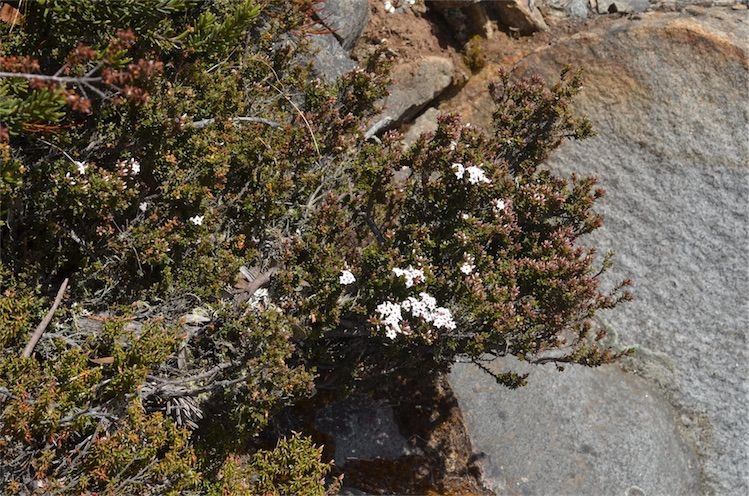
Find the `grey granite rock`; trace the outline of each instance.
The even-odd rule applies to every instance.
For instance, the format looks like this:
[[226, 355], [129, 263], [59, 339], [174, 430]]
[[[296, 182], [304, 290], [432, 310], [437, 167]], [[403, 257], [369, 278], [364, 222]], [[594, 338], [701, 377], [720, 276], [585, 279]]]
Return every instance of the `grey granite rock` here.
[[517, 31], [521, 34], [530, 34], [537, 31], [545, 31], [549, 29], [541, 13], [536, 5], [535, 0], [500, 0], [491, 3], [491, 9], [495, 10], [502, 25]]
[[430, 107], [414, 120], [414, 122], [403, 135], [403, 143], [407, 146], [412, 144], [423, 134], [436, 131], [438, 126], [437, 119], [440, 114], [439, 110], [433, 107]]
[[347, 52], [340, 44], [337, 38], [332, 34], [317, 34], [310, 37], [310, 41], [314, 54], [312, 57], [313, 69], [316, 75], [330, 82], [332, 82], [342, 75], [352, 70], [356, 67], [356, 63], [349, 57]]
[[335, 449], [335, 462], [338, 467], [344, 467], [349, 460], [395, 459], [413, 453], [407, 441], [399, 432], [392, 407], [384, 402], [378, 401], [366, 396], [359, 396], [329, 404], [317, 413], [315, 423], [317, 429], [334, 439]]
[[[582, 142], [564, 144], [549, 161], [558, 171], [597, 174], [608, 193], [598, 207], [605, 219], [605, 226], [585, 241], [602, 251], [616, 250], [615, 266], [603, 282], [609, 287], [621, 278], [634, 278], [635, 301], [600, 315], [601, 321], [622, 344], [640, 347], [632, 366], [656, 383], [682, 414], [687, 434], [697, 443], [707, 494], [749, 495], [749, 354], [747, 349], [749, 277], [749, 99], [749, 30], [745, 12], [716, 8], [701, 10], [699, 14], [648, 12], [638, 20], [622, 18], [563, 40], [526, 58], [518, 69], [527, 73], [538, 73], [553, 81], [564, 64], [572, 63], [585, 69], [586, 82], [576, 106], [591, 118], [598, 136]], [[468, 85], [470, 108], [466, 109], [472, 122], [488, 124], [487, 102], [472, 93], [480, 91]]]
[[699, 472], [694, 452], [681, 438], [675, 424], [675, 410], [655, 389], [644, 380], [610, 365], [595, 370], [575, 365], [560, 374], [553, 365], [523, 368], [514, 360], [494, 361], [488, 366], [498, 372], [508, 365], [514, 370], [531, 371], [529, 386], [514, 391], [497, 385], [491, 377], [472, 364], [457, 364], [451, 373], [450, 382], [458, 399], [473, 446], [483, 470], [484, 480], [497, 494], [594, 496], [635, 494], [638, 489], [649, 495], [693, 495], [699, 492]]
[[369, 14], [369, 5], [367, 0], [324, 0], [318, 10], [318, 17], [321, 23], [330, 29], [339, 40], [344, 49], [349, 50], [353, 47], [366, 26]]
[[556, 13], [560, 13], [562, 17], [581, 18], [587, 18], [590, 12], [590, 0], [547, 0], [541, 3], [551, 9]]
[[650, 7], [650, 0], [597, 0], [597, 10], [599, 14], [614, 13], [629, 13], [642, 12], [646, 10]]
[[400, 65], [395, 67], [392, 72], [392, 81], [382, 114], [377, 120], [383, 117], [391, 117], [394, 123], [406, 122], [412, 118], [450, 86], [453, 77], [454, 67], [452, 62], [446, 58], [434, 56], [428, 56], [414, 62]]

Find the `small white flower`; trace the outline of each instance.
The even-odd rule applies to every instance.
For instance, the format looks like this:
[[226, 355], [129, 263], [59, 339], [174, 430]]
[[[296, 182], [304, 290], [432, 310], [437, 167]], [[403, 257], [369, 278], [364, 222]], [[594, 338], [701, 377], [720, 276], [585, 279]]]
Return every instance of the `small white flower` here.
[[397, 268], [397, 267], [392, 269], [396, 276], [405, 278], [405, 284], [407, 288], [412, 287], [415, 283], [424, 282], [424, 274], [422, 269], [414, 269], [411, 265], [407, 269]]
[[466, 255], [464, 263], [460, 267], [461, 272], [466, 275], [470, 275], [474, 271], [475, 267], [474, 262], [475, 258], [471, 255]]
[[197, 216], [190, 217], [189, 220], [192, 223], [199, 226], [202, 225], [204, 218], [204, 216], [195, 215]]
[[392, 4], [390, 0], [386, 0], [384, 3], [384, 7], [387, 13], [394, 13], [396, 9], [395, 8]]
[[460, 215], [463, 220], [468, 220], [470, 217], [470, 215], [465, 213], [464, 213]]
[[401, 332], [400, 323], [402, 319], [401, 308], [399, 304], [391, 302], [383, 302], [376, 307], [376, 310], [386, 329], [386, 336], [392, 340]]
[[355, 282], [356, 280], [352, 272], [346, 269], [344, 269], [343, 271], [342, 269], [339, 279], [340, 284], [345, 285], [351, 284]]
[[468, 181], [472, 184], [477, 184], [481, 182], [489, 184], [491, 181], [485, 174], [483, 170], [479, 167], [475, 166], [469, 166], [466, 170], [469, 175]]
[[146, 211], [148, 208], [148, 202], [141, 202], [139, 205], [139, 210], [142, 212], [146, 212]]
[[504, 200], [500, 199], [496, 199], [492, 201], [493, 207], [493, 209], [495, 213], [499, 213], [505, 210], [507, 204]]
[[129, 162], [130, 171], [131, 175], [136, 175], [140, 172], [141, 168], [139, 161], [134, 158], [131, 158]]
[[449, 149], [450, 151], [454, 151], [456, 149], [457, 145], [458, 144], [454, 141], [451, 141], [449, 145]]
[[455, 174], [458, 179], [462, 179], [464, 177], [465, 171], [463, 164], [459, 163], [453, 163], [451, 168], [455, 169]]
[[85, 174], [87, 169], [87, 165], [83, 162], [79, 161], [74, 161], [75, 165], [77, 166], [78, 172], [81, 176]]
[[445, 328], [449, 330], [453, 330], [456, 328], [456, 324], [449, 309], [443, 307], [439, 307], [432, 313], [433, 319], [432, 325], [438, 329]]

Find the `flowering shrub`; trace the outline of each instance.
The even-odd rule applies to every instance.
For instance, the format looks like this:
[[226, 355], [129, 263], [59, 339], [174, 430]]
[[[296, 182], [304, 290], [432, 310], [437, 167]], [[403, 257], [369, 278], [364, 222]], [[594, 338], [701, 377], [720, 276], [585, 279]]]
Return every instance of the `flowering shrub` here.
[[[614, 306], [627, 293], [601, 294], [593, 250], [578, 246], [577, 239], [601, 225], [591, 206], [601, 194], [592, 178], [559, 178], [540, 165], [564, 138], [585, 138], [590, 124], [573, 116], [568, 104], [581, 82], [568, 72], [550, 89], [537, 80], [516, 82], [503, 72], [490, 91], [497, 105], [492, 133], [479, 131], [452, 115], [442, 117], [437, 130], [403, 151], [397, 133], [366, 140], [364, 125], [385, 93], [387, 61], [378, 53], [333, 85], [320, 82], [303, 62], [314, 2], [277, 0], [256, 4], [250, 0], [119, 2], [104, 10], [94, 1], [54, 0], [23, 3], [21, 25], [0, 24], [4, 42], [0, 47], [0, 452], [3, 493], [225, 493], [229, 491], [274, 494], [322, 492], [330, 468], [308, 439], [293, 436], [271, 448], [265, 442], [278, 411], [325, 388], [339, 392], [376, 385], [389, 378], [440, 374], [461, 356], [476, 361], [509, 354], [530, 362], [575, 362], [593, 366], [612, 360], [617, 354], [599, 345], [603, 332], [592, 330], [590, 320], [598, 309]], [[511, 371], [496, 377], [507, 386], [519, 386], [525, 379]]]

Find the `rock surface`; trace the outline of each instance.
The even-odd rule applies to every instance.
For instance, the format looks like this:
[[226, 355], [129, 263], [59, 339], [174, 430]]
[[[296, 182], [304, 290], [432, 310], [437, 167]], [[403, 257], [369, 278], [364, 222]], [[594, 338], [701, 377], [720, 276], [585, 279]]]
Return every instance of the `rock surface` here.
[[521, 34], [529, 34], [538, 31], [547, 31], [548, 27], [541, 13], [533, 0], [503, 0], [491, 3], [491, 8], [495, 10], [500, 20], [503, 25], [516, 30]]
[[330, 82], [334, 82], [340, 76], [352, 70], [356, 67], [356, 63], [349, 57], [347, 52], [340, 44], [337, 38], [332, 34], [317, 34], [310, 37], [310, 41], [314, 54], [312, 58], [313, 70], [317, 76]]
[[454, 65], [449, 59], [435, 56], [426, 56], [412, 63], [401, 64], [392, 70], [392, 82], [389, 95], [386, 99], [382, 114], [378, 119], [389, 117], [395, 122], [403, 122], [411, 119], [449, 87], [453, 79]]
[[403, 135], [403, 143], [407, 146], [412, 144], [423, 134], [436, 131], [438, 126], [437, 119], [441, 112], [432, 106], [422, 113], [414, 122]]
[[322, 24], [331, 30], [339, 40], [344, 49], [349, 50], [353, 47], [366, 26], [369, 13], [369, 5], [367, 0], [324, 0], [317, 11], [317, 16]]
[[[623, 345], [640, 346], [632, 366], [659, 385], [681, 413], [688, 437], [698, 446], [705, 484], [701, 492], [732, 495], [749, 494], [749, 455], [746, 444], [749, 439], [749, 357], [747, 351], [747, 313], [749, 241], [749, 104], [746, 95], [749, 88], [749, 30], [745, 11], [716, 8], [682, 13], [646, 13], [638, 20], [601, 17], [599, 27], [583, 31], [530, 54], [520, 62], [520, 71], [554, 79], [565, 63], [585, 68], [586, 85], [576, 103], [581, 111], [591, 117], [598, 136], [583, 142], [564, 144], [552, 158], [551, 165], [559, 171], [597, 174], [609, 192], [599, 206], [607, 225], [586, 241], [603, 251], [614, 249], [618, 255], [606, 283], [632, 277], [635, 282], [635, 301], [600, 316], [602, 321]], [[474, 77], [451, 107], [463, 112], [471, 122], [489, 124], [486, 84], [496, 68], [487, 67], [484, 80]], [[517, 460], [504, 457], [498, 442], [493, 453], [508, 470], [521, 470]], [[526, 409], [526, 422], [544, 424], [538, 410]], [[513, 401], [521, 403], [532, 400], [532, 392], [519, 391]], [[638, 410], [646, 406], [633, 400], [628, 407]], [[608, 394], [617, 389], [612, 385], [595, 394]]]
[[335, 439], [335, 465], [344, 468], [348, 462], [354, 460], [394, 459], [413, 453], [406, 440], [399, 432], [392, 407], [385, 402], [374, 400], [366, 395], [357, 398], [336, 402], [328, 405], [317, 414], [315, 421], [317, 429]]
[[642, 12], [648, 9], [650, 6], [649, 0], [597, 0], [597, 10], [599, 14], [614, 13], [627, 13]]
[[546, 0], [541, 6], [545, 16], [546, 12], [542, 7], [547, 7], [552, 10], [552, 16], [558, 13], [564, 16], [575, 18], [585, 18], [589, 16], [591, 1], [589, 0]]
[[515, 359], [493, 362], [488, 366], [498, 373], [508, 363], [513, 370], [525, 370], [531, 373], [528, 386], [514, 391], [497, 386], [493, 378], [471, 363], [454, 365], [450, 380], [458, 400], [487, 484], [498, 494], [595, 496], [637, 494], [660, 495], [687, 495], [699, 493], [699, 480], [695, 454], [682, 440], [674, 424], [675, 410], [655, 389], [644, 380], [610, 365], [596, 370], [574, 365], [561, 374], [553, 365], [520, 368]]

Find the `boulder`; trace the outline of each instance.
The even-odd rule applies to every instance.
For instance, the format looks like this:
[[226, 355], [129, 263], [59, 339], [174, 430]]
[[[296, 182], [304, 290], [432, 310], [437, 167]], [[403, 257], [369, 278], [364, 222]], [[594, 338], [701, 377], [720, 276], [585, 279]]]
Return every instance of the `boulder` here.
[[597, 10], [599, 14], [614, 13], [630, 13], [643, 12], [650, 7], [650, 0], [597, 0]]
[[552, 16], [567, 18], [575, 18], [582, 19], [587, 18], [590, 12], [590, 0], [546, 0], [539, 5], [545, 16], [548, 10], [542, 10], [545, 8], [550, 10]]
[[534, 0], [502, 0], [491, 3], [491, 7], [496, 12], [501, 24], [522, 34], [529, 34], [539, 31], [546, 31], [549, 29], [541, 13], [535, 4]]
[[317, 10], [317, 17], [320, 23], [332, 31], [332, 32], [338, 39], [345, 50], [351, 50], [366, 26], [369, 14], [369, 5], [367, 0], [324, 0]]
[[393, 123], [402, 123], [411, 119], [443, 93], [452, 84], [454, 68], [453, 64], [449, 59], [436, 56], [427, 56], [416, 61], [402, 64], [393, 68], [392, 75], [392, 81], [389, 91], [389, 96], [385, 99], [383, 112], [379, 119], [391, 117]]
[[[687, 434], [696, 442], [708, 494], [747, 494], [749, 419], [749, 355], [747, 345], [748, 318], [749, 196], [749, 101], [745, 95], [749, 84], [749, 31], [745, 12], [713, 7], [698, 15], [673, 12], [645, 12], [638, 19], [598, 17], [596, 25], [527, 56], [518, 66], [519, 74], [537, 73], [552, 81], [565, 63], [584, 68], [585, 84], [575, 106], [592, 120], [597, 136], [584, 141], [564, 143], [552, 156], [548, 165], [564, 173], [596, 174], [608, 192], [596, 208], [604, 215], [605, 226], [584, 241], [604, 252], [612, 248], [617, 254], [614, 266], [601, 281], [607, 288], [626, 277], [635, 280], [635, 300], [600, 315], [601, 322], [621, 344], [639, 347], [631, 366], [659, 385], [684, 418]], [[492, 121], [485, 87], [497, 67], [488, 67], [470, 82], [452, 104], [442, 103], [448, 111], [461, 111], [470, 122], [487, 126]], [[534, 409], [527, 409], [527, 422], [534, 422]], [[522, 390], [515, 400], [524, 401]]]
[[419, 116], [404, 134], [403, 139], [404, 145], [408, 146], [412, 144], [423, 134], [436, 131], [438, 126], [437, 118], [441, 114], [436, 108], [430, 107]]
[[699, 493], [699, 471], [693, 450], [682, 438], [676, 425], [674, 408], [650, 384], [613, 366], [592, 369], [579, 366], [571, 366], [559, 373], [552, 364], [524, 368], [515, 359], [488, 363], [491, 370], [498, 373], [507, 368], [531, 373], [528, 386], [515, 390], [499, 387], [493, 378], [473, 364], [455, 364], [449, 379], [462, 411], [467, 430], [483, 473], [484, 483], [497, 494], [540, 495], [554, 494], [584, 496], [639, 494], [674, 494], [693, 495]]
[[407, 439], [400, 434], [393, 409], [387, 402], [373, 399], [369, 396], [363, 395], [334, 402], [317, 412], [315, 422], [316, 428], [334, 440], [335, 455], [334, 459], [337, 467], [345, 468], [347, 463], [352, 460], [396, 459], [413, 453]]
[[334, 82], [340, 76], [352, 70], [357, 66], [333, 34], [328, 33], [324, 34], [317, 34], [310, 36], [309, 40], [314, 54], [312, 58], [313, 71], [317, 76], [330, 82]]

